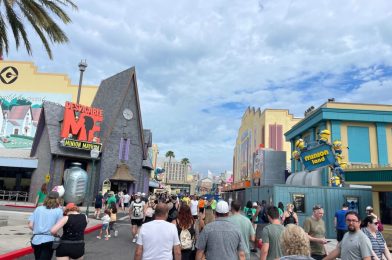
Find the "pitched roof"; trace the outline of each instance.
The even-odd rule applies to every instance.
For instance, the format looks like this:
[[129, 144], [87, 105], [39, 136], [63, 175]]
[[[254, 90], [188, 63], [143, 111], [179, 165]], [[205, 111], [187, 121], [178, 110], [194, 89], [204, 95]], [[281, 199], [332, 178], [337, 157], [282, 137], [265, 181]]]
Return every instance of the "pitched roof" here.
[[11, 119], [18, 120], [24, 119], [24, 118], [26, 114], [30, 108], [30, 105], [22, 105], [20, 106], [13, 106], [8, 116], [8, 119], [13, 120]]
[[32, 112], [32, 120], [38, 122], [40, 117], [42, 108], [31, 108]]

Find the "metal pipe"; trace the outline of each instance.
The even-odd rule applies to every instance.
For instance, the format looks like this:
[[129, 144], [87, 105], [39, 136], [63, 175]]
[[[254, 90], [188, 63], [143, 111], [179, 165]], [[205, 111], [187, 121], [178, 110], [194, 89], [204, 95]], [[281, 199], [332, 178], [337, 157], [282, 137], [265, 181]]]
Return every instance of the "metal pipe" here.
[[86, 59], [85, 61], [81, 60], [81, 61], [78, 66], [80, 71], [79, 85], [78, 87], [77, 102], [75, 103], [79, 104], [80, 100], [81, 89], [83, 78], [83, 74], [87, 67]]

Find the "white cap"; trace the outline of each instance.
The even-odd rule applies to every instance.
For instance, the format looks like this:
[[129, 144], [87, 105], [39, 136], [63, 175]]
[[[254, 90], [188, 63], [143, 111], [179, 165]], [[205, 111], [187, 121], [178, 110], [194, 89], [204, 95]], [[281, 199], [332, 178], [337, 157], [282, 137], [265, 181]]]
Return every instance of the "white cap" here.
[[367, 205], [366, 210], [372, 210], [374, 209], [370, 206], [368, 206]]
[[254, 207], [257, 206], [257, 202], [253, 202], [252, 206]]
[[229, 212], [229, 207], [227, 202], [223, 200], [221, 200], [217, 203], [216, 208], [216, 212], [218, 213], [225, 214]]
[[140, 195], [144, 196], [147, 194], [143, 193]]

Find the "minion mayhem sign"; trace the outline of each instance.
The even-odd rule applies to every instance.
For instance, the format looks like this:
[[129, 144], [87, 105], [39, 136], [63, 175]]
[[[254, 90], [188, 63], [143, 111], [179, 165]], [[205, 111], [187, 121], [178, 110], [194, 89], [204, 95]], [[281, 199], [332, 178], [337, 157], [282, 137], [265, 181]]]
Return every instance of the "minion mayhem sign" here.
[[62, 146], [67, 147], [87, 150], [91, 150], [95, 149], [101, 151], [102, 145], [100, 142], [99, 134], [101, 129], [100, 128], [101, 123], [103, 120], [103, 110], [69, 102], [67, 101], [65, 104], [64, 116], [61, 134], [60, 134], [63, 139], [60, 142]]

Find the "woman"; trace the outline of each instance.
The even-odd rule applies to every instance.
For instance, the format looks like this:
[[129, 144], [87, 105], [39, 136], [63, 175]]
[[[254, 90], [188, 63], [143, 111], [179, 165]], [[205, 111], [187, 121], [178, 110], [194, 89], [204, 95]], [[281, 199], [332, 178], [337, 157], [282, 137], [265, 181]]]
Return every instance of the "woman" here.
[[367, 235], [371, 242], [373, 251], [374, 253], [378, 258], [379, 259], [383, 259], [382, 256], [384, 254], [386, 259], [388, 260], [392, 260], [392, 257], [386, 244], [386, 242], [381, 232], [378, 231], [378, 224], [377, 220], [378, 219], [373, 216], [368, 216], [362, 221], [361, 226], [361, 230]]
[[293, 259], [300, 260], [307, 260], [314, 259], [310, 255], [310, 245], [309, 238], [307, 234], [302, 228], [296, 225], [292, 224], [288, 224], [284, 230], [280, 238], [281, 242], [282, 250], [284, 256], [279, 259], [284, 260], [289, 260]]
[[51, 232], [54, 236], [63, 227], [63, 233], [61, 237], [61, 242], [60, 246], [56, 250], [56, 259], [59, 260], [78, 259], [82, 259], [85, 252], [84, 231], [87, 225], [87, 215], [81, 214], [79, 208], [73, 203], [68, 203], [65, 209], [64, 213], [65, 215], [56, 225], [52, 227]]
[[278, 204], [278, 208], [280, 220], [282, 221], [283, 224], [283, 216], [285, 209], [284, 211], [284, 206], [282, 202], [280, 202]]
[[100, 219], [100, 215], [104, 199], [103, 194], [102, 196], [102, 191], [99, 191], [98, 195], [95, 198], [95, 211], [94, 216], [96, 219]]
[[155, 210], [157, 203], [155, 195], [151, 195], [153, 196], [150, 196], [148, 201], [145, 205], [144, 211], [145, 213], [145, 219], [144, 223], [147, 223], [153, 220], [154, 220], [154, 216]]
[[288, 224], [293, 224], [297, 225], [298, 223], [298, 217], [296, 213], [294, 211], [294, 205], [290, 203], [289, 202], [286, 206], [286, 212], [285, 210], [283, 215], [282, 222], [285, 227]]
[[44, 260], [49, 260], [52, 258], [53, 252], [52, 246], [54, 238], [50, 231], [53, 226], [61, 219], [63, 215], [63, 211], [59, 207], [59, 196], [58, 192], [52, 191], [46, 196], [42, 206], [38, 206], [33, 213], [29, 218], [28, 226], [33, 232], [33, 236], [31, 240], [32, 247], [34, 251], [35, 259]]
[[[251, 220], [250, 221], [252, 222], [253, 225], [253, 218], [256, 212], [256, 208], [253, 208], [253, 205], [251, 201], [248, 201], [245, 207], [244, 208], [244, 213], [247, 218]], [[256, 202], [256, 206], [257, 208], [257, 204]]]
[[181, 250], [182, 260], [195, 260], [195, 251], [194, 247], [195, 243], [195, 229], [194, 225], [195, 223], [189, 206], [185, 202], [181, 207], [178, 216], [176, 220], [176, 224], [181, 245]]
[[47, 184], [45, 183], [43, 183], [41, 187], [40, 191], [37, 192], [37, 195], [35, 201], [35, 206], [37, 207], [43, 205], [43, 203], [47, 195]]
[[204, 225], [206, 225], [214, 221], [215, 221], [215, 216], [213, 211], [211, 207], [206, 207], [203, 214], [204, 214]]
[[384, 229], [382, 224], [378, 217], [374, 212], [373, 208], [371, 206], [367, 206], [366, 209], [366, 215], [368, 216], [372, 216], [374, 217], [376, 222], [378, 222], [377, 227], [378, 227], [378, 231], [382, 232]]

